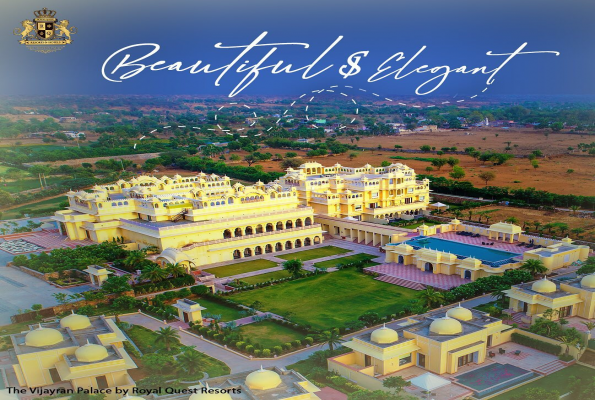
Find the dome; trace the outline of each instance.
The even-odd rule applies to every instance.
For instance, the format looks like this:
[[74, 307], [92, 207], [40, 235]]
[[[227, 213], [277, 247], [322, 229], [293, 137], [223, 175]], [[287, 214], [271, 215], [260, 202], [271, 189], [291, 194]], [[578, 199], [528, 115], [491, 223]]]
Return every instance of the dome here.
[[377, 329], [372, 332], [371, 337], [372, 342], [380, 344], [388, 344], [393, 343], [398, 341], [399, 339], [398, 333], [394, 330], [385, 326], [381, 328]]
[[262, 390], [266, 390], [275, 388], [281, 384], [281, 379], [279, 375], [275, 372], [271, 370], [266, 370], [262, 368], [249, 374], [246, 378], [245, 384], [251, 389]]
[[72, 314], [65, 317], [60, 320], [60, 326], [63, 328], [69, 328], [72, 330], [79, 330], [87, 328], [91, 326], [90, 320], [87, 316], [75, 314], [74, 311]]
[[25, 341], [25, 345], [35, 347], [40, 347], [51, 346], [61, 342], [64, 340], [62, 334], [58, 330], [50, 328], [43, 328], [40, 324], [38, 329], [33, 330], [26, 334]]
[[458, 334], [462, 332], [462, 325], [458, 320], [445, 316], [445, 317], [434, 320], [430, 325], [429, 329], [431, 333], [442, 335], [451, 335]]
[[78, 348], [75, 352], [76, 359], [81, 362], [97, 362], [102, 360], [108, 357], [108, 353], [105, 347], [100, 345], [87, 343], [87, 344], [83, 346]]
[[446, 314], [448, 317], [453, 318], [458, 320], [467, 321], [471, 320], [473, 317], [472, 313], [469, 309], [462, 307], [459, 302], [459, 306], [449, 309]]
[[551, 293], [556, 291], [556, 284], [548, 280], [544, 277], [544, 278], [533, 283], [531, 287], [532, 290], [541, 293]]
[[591, 275], [586, 275], [586, 276], [582, 278], [580, 283], [582, 287], [589, 288], [595, 288], [595, 274], [589, 274]]

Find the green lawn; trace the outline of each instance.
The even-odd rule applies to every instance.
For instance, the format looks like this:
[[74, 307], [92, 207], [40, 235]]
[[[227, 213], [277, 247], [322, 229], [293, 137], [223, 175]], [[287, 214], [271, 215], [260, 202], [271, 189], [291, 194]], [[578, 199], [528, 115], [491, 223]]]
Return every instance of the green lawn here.
[[[37, 179], [22, 179], [24, 180], [10, 182], [0, 183], [0, 189], [6, 191], [10, 193], [15, 193], [28, 190], [40, 188], [40, 181]], [[44, 184], [51, 185], [56, 184], [64, 180], [64, 177], [50, 177], [45, 180]]]
[[414, 229], [424, 224], [427, 226], [440, 225], [441, 223], [430, 221], [427, 221], [423, 222], [418, 222], [402, 226], [398, 226], [407, 229]]
[[238, 274], [250, 272], [265, 269], [276, 267], [277, 263], [264, 259], [258, 259], [250, 261], [244, 262], [213, 268], [205, 269], [204, 271], [214, 274], [218, 278], [236, 275]]
[[515, 396], [521, 395], [529, 388], [541, 388], [549, 391], [556, 390], [562, 395], [566, 393], [570, 390], [568, 383], [568, 379], [571, 375], [583, 380], [588, 379], [592, 379], [595, 375], [595, 369], [594, 369], [580, 365], [573, 365], [568, 367], [535, 381], [492, 398], [494, 400], [508, 400]]
[[222, 316], [221, 321], [225, 322], [235, 320], [241, 318], [240, 311], [222, 304], [214, 302], [204, 298], [201, 298], [196, 300], [201, 306], [207, 309], [202, 311], [203, 316], [205, 316], [205, 313], [220, 315]]
[[238, 331], [246, 338], [250, 338], [253, 343], [259, 343], [265, 348], [271, 349], [275, 346], [281, 346], [283, 343], [290, 342], [297, 339], [304, 339], [304, 335], [288, 327], [269, 321], [260, 322], [244, 325], [238, 328]]
[[288, 272], [284, 270], [279, 270], [281, 271], [276, 271], [263, 274], [240, 279], [243, 282], [250, 284], [255, 284], [268, 281], [274, 279], [286, 278], [290, 276]]
[[[21, 206], [8, 210], [2, 211], [2, 220], [6, 220], [10, 219], [21, 218], [21, 214], [20, 211], [24, 209], [31, 210], [35, 211], [35, 210], [55, 208], [57, 211], [59, 208], [59, 203], [67, 200], [67, 196], [61, 196], [55, 198], [43, 200], [38, 202], [26, 205]], [[52, 212], [46, 215], [53, 215], [53, 212]]]
[[299, 259], [302, 261], [306, 261], [314, 259], [336, 255], [352, 252], [349, 250], [333, 246], [327, 246], [323, 247], [287, 254], [277, 256], [275, 257], [280, 258], [286, 260]]
[[[330, 268], [335, 267], [340, 264], [345, 264], [353, 262], [361, 261], [366, 260], [370, 260], [376, 257], [369, 254], [361, 253], [358, 254], [320, 262], [314, 264], [314, 267], [321, 268]], [[377, 263], [370, 261], [370, 266], [377, 265]]]
[[245, 304], [251, 304], [258, 300], [264, 305], [262, 309], [282, 315], [292, 312], [292, 319], [299, 323], [312, 325], [313, 328], [324, 329], [342, 326], [345, 322], [354, 320], [367, 311], [376, 311], [382, 316], [400, 311], [405, 303], [416, 296], [417, 291], [374, 280], [371, 276], [363, 274], [353, 269], [346, 269], [330, 273], [312, 276], [259, 289], [238, 293], [231, 296], [233, 300]]
[[34, 321], [29, 321], [25, 322], [17, 323], [1, 326], [0, 327], [0, 335], [6, 335], [19, 333], [24, 331], [28, 331], [29, 329], [28, 325], [33, 324], [36, 322]]

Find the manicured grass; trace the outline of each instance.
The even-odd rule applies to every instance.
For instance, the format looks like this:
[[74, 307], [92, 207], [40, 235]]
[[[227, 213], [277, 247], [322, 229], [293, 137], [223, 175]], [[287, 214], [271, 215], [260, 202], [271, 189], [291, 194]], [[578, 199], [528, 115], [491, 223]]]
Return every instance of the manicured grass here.
[[[9, 210], [3, 211], [2, 220], [6, 220], [10, 219], [21, 218], [21, 214], [20, 211], [25, 209], [30, 210], [36, 210], [53, 208], [58, 209], [60, 203], [67, 200], [67, 196], [62, 196], [58, 197], [44, 200], [34, 203], [17, 207]], [[53, 215], [53, 212], [48, 214], [49, 215]]]
[[414, 229], [424, 224], [427, 226], [440, 225], [440, 223], [430, 221], [427, 221], [423, 222], [418, 222], [402, 226], [398, 226], [407, 229]]
[[205, 313], [219, 315], [222, 317], [221, 321], [225, 322], [235, 320], [241, 318], [240, 311], [222, 304], [217, 303], [204, 298], [201, 298], [196, 300], [201, 306], [207, 308], [201, 312], [204, 318]]
[[595, 375], [595, 369], [594, 369], [580, 365], [572, 365], [538, 380], [532, 382], [492, 398], [494, 400], [508, 400], [515, 396], [522, 395], [528, 388], [541, 388], [550, 391], [557, 390], [561, 396], [570, 390], [568, 383], [568, 377], [573, 376], [584, 381], [591, 380]]
[[0, 327], [0, 335], [5, 335], [14, 334], [29, 330], [29, 325], [34, 323], [35, 325], [36, 321], [28, 321], [26, 322], [17, 323], [1, 326]]
[[[19, 192], [33, 189], [37, 189], [41, 187], [39, 179], [22, 179], [24, 180], [10, 182], [0, 183], [0, 189], [6, 191], [10, 193], [15, 193]], [[65, 179], [61, 177], [49, 177], [45, 180], [44, 184], [50, 185], [57, 184]]]
[[251, 304], [258, 300], [263, 304], [263, 309], [281, 315], [291, 312], [291, 317], [296, 323], [309, 324], [318, 329], [325, 329], [342, 326], [348, 321], [356, 320], [359, 316], [368, 311], [374, 311], [383, 316], [400, 311], [405, 303], [416, 296], [417, 291], [374, 280], [371, 276], [363, 274], [353, 269], [346, 269], [330, 273], [312, 276], [259, 289], [238, 293], [230, 296], [233, 300], [245, 304]]
[[253, 343], [259, 343], [265, 348], [271, 349], [275, 346], [281, 346], [283, 343], [290, 342], [297, 339], [304, 339], [304, 335], [288, 327], [269, 321], [260, 322], [244, 325], [238, 328], [238, 331], [242, 334], [244, 338], [250, 338]]
[[319, 258], [348, 253], [352, 251], [334, 246], [326, 246], [324, 247], [316, 248], [293, 253], [276, 256], [278, 258], [286, 260], [299, 259], [303, 261], [306, 261]]
[[264, 259], [258, 259], [250, 261], [244, 262], [213, 268], [205, 269], [204, 271], [211, 273], [219, 277], [224, 277], [265, 269], [276, 267], [277, 263]]
[[288, 278], [291, 275], [287, 271], [283, 270], [279, 270], [281, 271], [276, 271], [264, 274], [258, 275], [240, 279], [243, 282], [250, 284], [255, 284], [268, 281], [272, 279]]
[[[346, 264], [359, 261], [370, 260], [376, 257], [369, 254], [361, 253], [358, 254], [320, 262], [314, 264], [314, 267], [321, 268], [330, 268], [335, 267], [340, 264]], [[370, 261], [369, 266], [377, 265], [377, 263]]]

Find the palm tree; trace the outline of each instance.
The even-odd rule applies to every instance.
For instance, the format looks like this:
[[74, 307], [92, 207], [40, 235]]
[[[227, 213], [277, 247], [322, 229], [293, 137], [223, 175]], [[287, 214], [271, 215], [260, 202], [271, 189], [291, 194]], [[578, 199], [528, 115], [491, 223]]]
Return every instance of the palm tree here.
[[142, 250], [134, 250], [129, 252], [127, 257], [122, 261], [123, 265], [127, 267], [131, 270], [136, 269], [135, 267], [142, 263], [145, 259], [146, 257], [146, 253]]
[[585, 231], [585, 229], [578, 227], [580, 228], [574, 228], [570, 231], [578, 238], [582, 238], [582, 235]]
[[578, 341], [578, 339], [570, 339], [569, 337], [565, 336], [561, 336], [556, 339], [566, 345], [566, 349], [565, 353], [568, 354], [569, 354], [569, 350], [570, 346], [574, 346]]
[[469, 222], [470, 221], [472, 221], [472, 217], [474, 213], [474, 211], [470, 209], [470, 210], [467, 211], [468, 215]]
[[323, 345], [328, 344], [331, 353], [334, 351], [335, 347], [340, 345], [344, 341], [341, 337], [338, 329], [335, 328], [329, 331], [325, 331], [318, 335], [317, 336], [317, 340], [320, 341], [320, 346], [325, 346]]
[[513, 224], [517, 224], [518, 222], [518, 218], [517, 218], [513, 216], [506, 218], [505, 221], [506, 222]]
[[192, 349], [188, 349], [178, 356], [177, 357], [177, 361], [179, 366], [191, 376], [194, 376], [195, 373], [198, 372], [198, 368], [202, 360], [200, 353]]
[[593, 331], [591, 330], [595, 329], [595, 323], [593, 322], [587, 322], [581, 321], [582, 324], [585, 325], [588, 330], [589, 331]]
[[548, 268], [544, 265], [542, 261], [537, 259], [528, 259], [523, 262], [523, 263], [519, 269], [527, 271], [531, 273], [534, 277], [539, 274], [544, 274], [548, 272]]
[[577, 205], [574, 205], [570, 206], [570, 208], [572, 212], [573, 215], [576, 215], [577, 213], [581, 208], [581, 207]]
[[167, 326], [168, 327], [163, 327], [159, 330], [155, 332], [158, 335], [155, 340], [155, 344], [164, 344], [168, 352], [171, 351], [171, 345], [179, 340], [179, 333], [171, 327]]
[[453, 216], [458, 219], [462, 216], [462, 212], [460, 210], [456, 209], [452, 211]]
[[534, 221], [533, 224], [535, 226], [535, 230], [538, 231], [540, 227], [542, 224], [542, 223], [538, 221]]
[[145, 280], [149, 280], [152, 282], [159, 282], [164, 280], [168, 277], [168, 273], [164, 269], [160, 268], [158, 264], [153, 264], [144, 268], [138, 279], [140, 281]]
[[425, 303], [428, 308], [432, 308], [432, 305], [436, 305], [440, 303], [444, 299], [442, 294], [434, 289], [429, 287], [417, 293], [417, 297]]
[[505, 301], [507, 297], [507, 294], [502, 290], [498, 290], [500, 291], [493, 292], [491, 296], [491, 297], [495, 298], [497, 302], [503, 304]]
[[187, 274], [187, 270], [186, 269], [182, 264], [178, 263], [170, 264], [172, 263], [167, 263], [164, 269], [165, 269], [166, 273], [170, 275], [175, 278], [176, 277], [182, 276]]

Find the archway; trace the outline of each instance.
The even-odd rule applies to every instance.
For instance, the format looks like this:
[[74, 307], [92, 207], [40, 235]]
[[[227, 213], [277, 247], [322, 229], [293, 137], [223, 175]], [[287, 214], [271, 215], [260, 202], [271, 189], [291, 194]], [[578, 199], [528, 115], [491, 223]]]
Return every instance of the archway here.
[[302, 241], [299, 239], [298, 238], [295, 242], [295, 248], [299, 248], [302, 247]]
[[251, 226], [247, 226], [249, 227], [246, 227], [245, 232], [246, 235], [252, 235], [253, 233], [253, 228]]
[[288, 250], [293, 248], [292, 242], [290, 241], [286, 241], [285, 246], [285, 250]]
[[310, 238], [305, 238], [304, 243], [305, 246], [310, 246], [312, 242]]
[[426, 262], [425, 265], [425, 271], [428, 272], [433, 272], [434, 268], [434, 267], [432, 263]]
[[272, 232], [274, 229], [273, 224], [269, 223], [266, 226], [266, 232]]
[[256, 234], [260, 234], [263, 233], [263, 226], [259, 224], [258, 226], [257, 224], [256, 230]]
[[236, 228], [234, 232], [234, 236], [237, 237], [243, 236], [242, 235], [242, 229], [240, 228]]
[[321, 242], [321, 240], [319, 236], [316, 236], [314, 239], [314, 244], [320, 244]]
[[265, 253], [271, 253], [273, 252], [273, 248], [271, 244], [267, 244], [265, 247]]
[[232, 234], [230, 230], [228, 229], [226, 229], [223, 234], [224, 239], [227, 239], [232, 237]]
[[282, 222], [278, 222], [276, 225], [276, 230], [283, 230], [283, 224]]
[[308, 216], [305, 220], [305, 226], [309, 226], [312, 225], [312, 219], [309, 217]]
[[471, 271], [467, 270], [465, 270], [464, 275], [464, 279], [471, 279]]
[[233, 254], [233, 258], [235, 259], [239, 259], [241, 258], [241, 254], [240, 250], [234, 250]]
[[404, 257], [401, 255], [399, 255], [398, 258], [398, 263], [403, 264], [404, 264]]
[[299, 227], [303, 227], [303, 223], [302, 219], [297, 219], [296, 222], [295, 226], [299, 228]]
[[293, 221], [289, 220], [288, 220], [285, 225], [286, 229], [290, 229], [293, 228]]
[[282, 251], [283, 249], [283, 247], [281, 243], [279, 242], [277, 243], [276, 243], [275, 247], [275, 251]]
[[252, 249], [248, 248], [247, 247], [244, 251], [244, 257], [248, 257], [252, 256]]
[[255, 246], [254, 253], [256, 255], [261, 255], [262, 253], [262, 248], [261, 246], [257, 246], [256, 248]]

